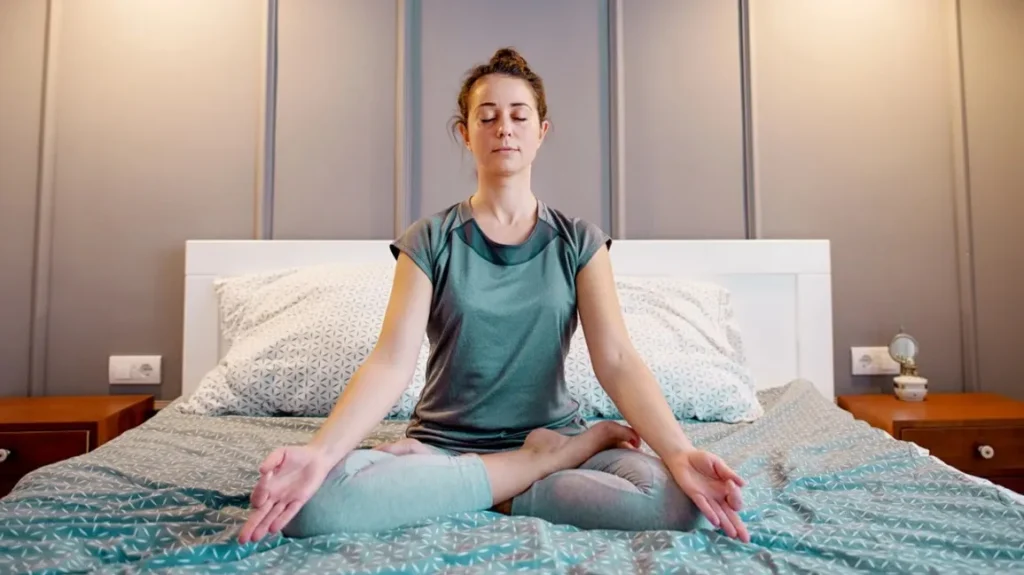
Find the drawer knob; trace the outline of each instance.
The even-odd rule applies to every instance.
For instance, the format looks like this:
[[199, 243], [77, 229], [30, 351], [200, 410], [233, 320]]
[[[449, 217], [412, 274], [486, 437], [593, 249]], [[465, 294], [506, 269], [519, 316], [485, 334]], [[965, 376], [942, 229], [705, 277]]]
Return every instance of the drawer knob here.
[[4, 461], [8, 458], [11, 453], [9, 450], [5, 449], [0, 449], [0, 462]]
[[994, 448], [988, 445], [982, 445], [978, 447], [978, 451], [981, 456], [986, 459], [992, 459], [995, 453]]

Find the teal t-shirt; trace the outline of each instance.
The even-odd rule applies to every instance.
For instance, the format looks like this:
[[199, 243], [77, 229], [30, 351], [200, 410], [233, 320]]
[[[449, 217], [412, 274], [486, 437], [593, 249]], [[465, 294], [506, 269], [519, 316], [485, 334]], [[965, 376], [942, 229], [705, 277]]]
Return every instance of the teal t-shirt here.
[[426, 443], [459, 452], [489, 452], [518, 448], [531, 430], [543, 427], [573, 435], [586, 427], [576, 402], [566, 389], [563, 363], [577, 325], [576, 276], [602, 245], [611, 246], [611, 238], [593, 223], [565, 215], [539, 201], [537, 223], [528, 238], [519, 245], [500, 244], [488, 239], [474, 220], [468, 199], [414, 222], [390, 247], [395, 259], [404, 251], [425, 273], [434, 287], [427, 329], [430, 350], [424, 388], [407, 429], [407, 435]]

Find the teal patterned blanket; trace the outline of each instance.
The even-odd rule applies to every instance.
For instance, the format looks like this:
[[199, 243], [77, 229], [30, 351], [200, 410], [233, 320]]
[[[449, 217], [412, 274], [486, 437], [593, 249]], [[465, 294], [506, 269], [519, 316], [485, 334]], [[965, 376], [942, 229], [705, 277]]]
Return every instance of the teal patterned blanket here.
[[[459, 514], [384, 533], [326, 536], [295, 541], [276, 535], [242, 546], [234, 538], [244, 518], [258, 463], [275, 446], [306, 441], [321, 420], [313, 418], [199, 417], [177, 413], [172, 405], [142, 425], [92, 453], [37, 470], [22, 480], [13, 493], [0, 501], [0, 573], [82, 573], [191, 572], [214, 573], [431, 573], [462, 574], [508, 572], [629, 574], [634, 573], [997, 573], [1024, 572], [1024, 504], [990, 484], [976, 482], [849, 416], [802, 380], [758, 394], [767, 414], [754, 424], [682, 423], [694, 442], [723, 456], [748, 480], [743, 514], [753, 539], [747, 544], [730, 539], [708, 527], [691, 532], [635, 532], [583, 531], [523, 517], [511, 518], [489, 512]], [[373, 445], [402, 433], [402, 422], [386, 422], [364, 444]]]

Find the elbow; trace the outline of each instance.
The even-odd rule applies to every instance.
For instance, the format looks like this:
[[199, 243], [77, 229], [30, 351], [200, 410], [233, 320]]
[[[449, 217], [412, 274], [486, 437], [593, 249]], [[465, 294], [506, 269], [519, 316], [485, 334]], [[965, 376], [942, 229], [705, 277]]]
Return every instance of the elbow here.
[[375, 366], [411, 378], [416, 367], [417, 353], [395, 353], [388, 350], [378, 349], [374, 349], [367, 358], [366, 364]]
[[634, 371], [634, 367], [638, 359], [637, 353], [628, 346], [619, 346], [591, 356], [595, 375], [602, 387], [609, 391], [619, 387], [630, 378], [626, 375]]
[[381, 339], [371, 351], [365, 362], [365, 365], [385, 370], [392, 373], [400, 374], [401, 378], [411, 379], [415, 370], [419, 355], [420, 345], [413, 345], [408, 342], [394, 342]]

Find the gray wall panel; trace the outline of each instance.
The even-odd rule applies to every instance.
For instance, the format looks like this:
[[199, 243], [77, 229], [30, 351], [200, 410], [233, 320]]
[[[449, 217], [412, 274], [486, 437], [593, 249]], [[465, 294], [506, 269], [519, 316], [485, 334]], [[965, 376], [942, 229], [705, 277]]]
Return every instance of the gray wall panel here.
[[962, 34], [971, 206], [980, 385], [982, 391], [1002, 393], [1024, 400], [1024, 388], [1018, 374], [1020, 351], [1024, 345], [1024, 228], [1024, 130], [1024, 2], [1017, 0], [961, 1]]
[[414, 182], [413, 217], [434, 213], [473, 194], [476, 187], [472, 156], [451, 135], [447, 125], [457, 110], [457, 97], [463, 76], [474, 65], [487, 62], [495, 50], [506, 45], [515, 46], [544, 81], [552, 127], [533, 167], [533, 192], [547, 204], [610, 229], [610, 200], [607, 151], [608, 116], [607, 99], [607, 24], [606, 3], [589, 0], [525, 0], [518, 2], [482, 2], [478, 0], [423, 0], [417, 65], [421, 66], [421, 104], [416, 119], [419, 133], [420, 179]]
[[275, 182], [273, 213], [275, 238], [391, 238], [394, 234], [395, 126], [397, 19], [395, 2], [379, 0], [283, 0], [279, 6]]
[[921, 341], [921, 374], [930, 378], [932, 391], [960, 391], [963, 385], [953, 199], [953, 159], [951, 129], [958, 113], [952, 105], [955, 67], [952, 58], [951, 0], [845, 0], [825, 3], [817, 0], [753, 0], [751, 6], [755, 181], [765, 238], [827, 238], [832, 240], [836, 386], [839, 393], [891, 388], [891, 377], [860, 380], [851, 376], [850, 346], [886, 345], [902, 324]]
[[31, 0], [0, 1], [0, 371], [0, 396], [22, 396], [27, 393], [29, 382], [29, 361], [38, 160], [40, 119], [42, 100], [46, 19], [46, 2]]
[[623, 10], [625, 102], [625, 230], [628, 238], [745, 238], [744, 191], [739, 9], [738, 3], [719, 0], [677, 1], [671, 0], [622, 1]]
[[[1021, 341], [1023, 262], [1012, 249], [1024, 242], [1018, 222], [1024, 217], [1022, 35], [1022, 4], [1015, 0], [961, 1], [968, 172], [959, 158], [958, 53], [955, 0], [750, 0], [754, 219], [765, 238], [829, 238], [833, 243], [836, 374], [840, 394], [888, 390], [889, 377], [859, 380], [850, 376], [849, 346], [883, 345], [902, 324], [922, 341], [921, 370], [940, 392], [962, 389], [961, 301], [975, 309], [982, 390], [1022, 395], [1011, 371]], [[50, 139], [40, 134], [46, 1], [0, 1], [0, 299], [0, 395], [22, 395], [27, 387], [37, 201], [40, 148], [55, 151], [44, 157], [43, 183], [54, 199], [51, 267], [41, 308], [49, 317], [38, 348], [46, 360], [46, 393], [107, 393], [106, 356], [127, 352], [164, 355], [163, 398], [179, 393], [184, 241], [189, 238], [246, 238], [254, 236], [264, 93], [266, 1], [59, 1]], [[551, 204], [611, 229], [609, 2], [581, 0], [502, 2], [472, 0], [280, 0], [278, 53], [273, 230], [275, 237], [385, 238], [394, 236], [396, 176], [409, 182], [411, 218], [436, 211], [474, 192], [473, 161], [447, 130], [462, 75], [502, 45], [517, 46], [546, 81], [554, 128], [536, 163], [534, 190]], [[742, 237], [744, 233], [741, 44], [737, 1], [623, 0], [621, 44], [624, 77], [626, 237]], [[958, 234], [973, 239], [973, 279], [957, 267]], [[405, 134], [410, 155], [395, 163], [396, 134]], [[400, 38], [399, 5], [409, 7], [409, 34]], [[399, 73], [407, 80], [408, 102], [395, 101]], [[963, 231], [961, 205], [970, 206], [970, 236]]]
[[55, 198], [48, 360], [48, 395], [107, 393], [107, 357], [112, 354], [154, 353], [164, 355], [164, 395], [174, 397], [180, 388], [184, 241], [193, 238], [244, 238], [252, 236], [260, 70], [263, 60], [260, 45], [264, 4], [242, 0], [221, 1], [187, 0], [177, 2], [95, 0], [64, 3], [58, 63]]

